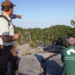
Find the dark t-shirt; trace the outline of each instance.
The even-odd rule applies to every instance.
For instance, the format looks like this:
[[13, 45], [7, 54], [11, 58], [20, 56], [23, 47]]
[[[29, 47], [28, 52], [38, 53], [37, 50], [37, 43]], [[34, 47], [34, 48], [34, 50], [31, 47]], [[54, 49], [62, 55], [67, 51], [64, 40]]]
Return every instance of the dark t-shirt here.
[[61, 53], [61, 59], [63, 63], [63, 71], [62, 75], [75, 75], [75, 47], [73, 46], [69, 46], [69, 47], [62, 50]]

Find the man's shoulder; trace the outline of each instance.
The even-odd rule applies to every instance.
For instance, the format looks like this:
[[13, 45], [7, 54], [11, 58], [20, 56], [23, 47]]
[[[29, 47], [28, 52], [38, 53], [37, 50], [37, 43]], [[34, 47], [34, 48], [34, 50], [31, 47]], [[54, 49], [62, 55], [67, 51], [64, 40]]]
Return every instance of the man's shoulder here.
[[61, 52], [71, 50], [69, 49], [74, 49], [75, 51], [75, 47], [68, 47], [66, 48], [61, 50]]
[[[6, 19], [1, 16], [0, 17], [0, 23], [8, 23]], [[1, 15], [1, 14], [0, 13], [0, 15]]]
[[61, 50], [61, 53], [66, 51], [70, 49], [68, 47], [66, 48]]

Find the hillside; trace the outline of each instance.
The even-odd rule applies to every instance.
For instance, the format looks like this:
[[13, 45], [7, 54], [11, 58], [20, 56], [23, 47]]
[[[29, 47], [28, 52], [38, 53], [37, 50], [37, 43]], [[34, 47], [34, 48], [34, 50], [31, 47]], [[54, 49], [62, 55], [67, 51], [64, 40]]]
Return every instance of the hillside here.
[[20, 44], [25, 44], [29, 43], [31, 45], [29, 46], [35, 47], [33, 46], [46, 45], [51, 44], [55, 45], [59, 45], [64, 46], [65, 44], [65, 39], [70, 36], [71, 36], [75, 37], [74, 35], [75, 31], [75, 28], [69, 27], [71, 26], [61, 25], [56, 25], [54, 26], [50, 26], [52, 27], [42, 29], [38, 28], [30, 29], [32, 28], [26, 29], [24, 29], [19, 27], [15, 27], [15, 33], [20, 33], [20, 36], [18, 40], [16, 40], [16, 43], [22, 45]]

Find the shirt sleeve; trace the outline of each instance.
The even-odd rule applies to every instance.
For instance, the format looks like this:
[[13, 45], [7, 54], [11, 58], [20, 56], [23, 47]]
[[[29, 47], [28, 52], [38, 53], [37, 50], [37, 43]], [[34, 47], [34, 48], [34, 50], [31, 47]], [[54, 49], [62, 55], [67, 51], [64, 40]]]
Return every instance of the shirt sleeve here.
[[8, 22], [6, 20], [2, 19], [0, 19], [0, 35], [9, 35], [8, 26]]
[[13, 19], [17, 18], [15, 14], [13, 14], [9, 17], [12, 19]]

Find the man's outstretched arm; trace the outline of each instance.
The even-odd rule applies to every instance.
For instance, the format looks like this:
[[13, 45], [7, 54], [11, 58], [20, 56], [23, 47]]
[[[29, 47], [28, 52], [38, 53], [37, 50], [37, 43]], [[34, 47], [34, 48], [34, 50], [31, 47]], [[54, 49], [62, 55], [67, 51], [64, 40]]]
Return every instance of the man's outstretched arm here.
[[11, 18], [12, 19], [18, 18], [21, 19], [22, 15], [11, 14], [13, 15], [10, 16]]

